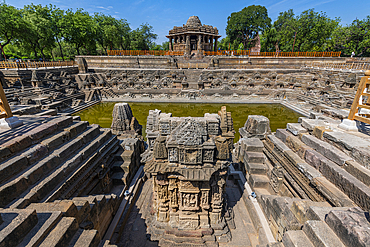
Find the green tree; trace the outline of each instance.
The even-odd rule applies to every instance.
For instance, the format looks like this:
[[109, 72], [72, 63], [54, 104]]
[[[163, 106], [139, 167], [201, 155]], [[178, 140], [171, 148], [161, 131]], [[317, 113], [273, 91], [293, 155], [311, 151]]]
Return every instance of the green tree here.
[[65, 41], [72, 43], [75, 47], [78, 56], [81, 54], [81, 49], [84, 47], [88, 54], [95, 53], [96, 47], [94, 24], [93, 18], [87, 12], [82, 9], [78, 9], [75, 13], [70, 9], [66, 11], [65, 18]]
[[138, 28], [132, 31], [130, 36], [131, 38], [131, 46], [130, 48], [134, 50], [149, 50], [157, 36], [157, 35], [153, 33], [153, 27], [151, 26], [147, 23], [143, 24]]
[[258, 34], [271, 26], [271, 20], [268, 16], [267, 10], [264, 6], [256, 5], [252, 5], [242, 9], [241, 11], [232, 13], [228, 18], [227, 21], [226, 33], [230, 40], [229, 44], [230, 43], [234, 44], [234, 41], [236, 41], [237, 46], [241, 43], [243, 44], [244, 48], [248, 49], [255, 45], [256, 38]]
[[349, 56], [353, 51], [358, 56], [370, 56], [370, 16], [368, 16], [362, 20], [355, 19], [351, 24], [344, 27], [338, 26], [334, 31], [330, 40], [329, 49], [336, 51], [342, 51], [342, 54]]
[[126, 20], [122, 19], [118, 20], [113, 17], [108, 15], [109, 16], [99, 13], [95, 13], [94, 20], [95, 24], [96, 35], [98, 43], [104, 48], [106, 55], [108, 49], [120, 48], [123, 49], [128, 46], [130, 28]]
[[[18, 38], [22, 36], [22, 31], [26, 25], [22, 18], [21, 11], [11, 6], [4, 3], [0, 2], [0, 44], [3, 50], [9, 43], [16, 41]], [[2, 51], [0, 51], [0, 59], [2, 56]]]
[[269, 52], [275, 52], [279, 51], [279, 47], [278, 43], [279, 41], [278, 34], [275, 28], [273, 27], [266, 30], [261, 37], [261, 50]]
[[331, 20], [324, 12], [315, 12], [313, 8], [308, 10], [304, 11], [299, 16], [295, 16], [292, 10], [285, 12], [281, 12], [277, 20], [273, 25], [276, 29], [278, 42], [281, 50], [286, 51], [292, 51], [293, 44], [295, 38], [294, 51], [324, 51], [328, 49], [329, 41], [332, 33], [338, 26], [340, 19], [336, 18]]
[[52, 28], [52, 22], [51, 9], [47, 6], [36, 5], [30, 4], [32, 5], [27, 5], [22, 9], [22, 13], [26, 26], [22, 32], [22, 36], [18, 39], [26, 50], [33, 50], [37, 58], [37, 51], [39, 51], [44, 59], [46, 59], [45, 50], [51, 51], [54, 45], [54, 40]]

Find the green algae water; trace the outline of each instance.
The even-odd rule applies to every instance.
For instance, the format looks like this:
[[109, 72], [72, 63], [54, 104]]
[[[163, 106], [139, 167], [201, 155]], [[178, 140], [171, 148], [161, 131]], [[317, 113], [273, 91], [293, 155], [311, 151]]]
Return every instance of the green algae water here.
[[[271, 130], [273, 132], [280, 128], [286, 128], [286, 124], [290, 122], [296, 122], [301, 115], [290, 109], [278, 104], [238, 104], [196, 103], [134, 103], [129, 103], [134, 116], [143, 127], [143, 134], [145, 138], [145, 130], [147, 118], [150, 110], [158, 109], [166, 113], [172, 113], [172, 116], [177, 117], [186, 117], [190, 116], [195, 117], [203, 117], [205, 113], [217, 113], [221, 108], [221, 106], [225, 105], [232, 116], [235, 130], [235, 141], [239, 140], [239, 128], [243, 127], [249, 115], [262, 115], [269, 118]], [[112, 120], [112, 115], [114, 104], [120, 102], [104, 102], [73, 115], [79, 115], [83, 121], [87, 121], [91, 124], [98, 124], [104, 128], [110, 128]]]

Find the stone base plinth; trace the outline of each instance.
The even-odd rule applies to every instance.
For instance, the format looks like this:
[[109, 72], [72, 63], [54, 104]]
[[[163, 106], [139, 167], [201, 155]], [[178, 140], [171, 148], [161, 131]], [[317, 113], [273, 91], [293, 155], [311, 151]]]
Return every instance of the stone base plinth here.
[[23, 125], [23, 121], [19, 120], [18, 117], [12, 116], [14, 117], [0, 119], [0, 129], [4, 129], [15, 128], [19, 126]]
[[356, 126], [356, 121], [347, 119], [343, 119], [342, 123], [338, 125], [338, 128], [348, 131], [358, 131], [357, 124]]

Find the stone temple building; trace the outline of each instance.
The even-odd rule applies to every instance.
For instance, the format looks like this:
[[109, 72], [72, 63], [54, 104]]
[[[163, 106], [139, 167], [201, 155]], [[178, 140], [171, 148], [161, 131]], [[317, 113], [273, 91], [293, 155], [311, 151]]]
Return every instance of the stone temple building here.
[[169, 51], [184, 51], [184, 56], [188, 56], [194, 53], [201, 57], [203, 51], [217, 51], [217, 40], [221, 37], [218, 33], [218, 28], [211, 26], [202, 24], [198, 16], [191, 16], [188, 20], [186, 24], [181, 27], [175, 27], [169, 31], [169, 35], [165, 37], [169, 38]]

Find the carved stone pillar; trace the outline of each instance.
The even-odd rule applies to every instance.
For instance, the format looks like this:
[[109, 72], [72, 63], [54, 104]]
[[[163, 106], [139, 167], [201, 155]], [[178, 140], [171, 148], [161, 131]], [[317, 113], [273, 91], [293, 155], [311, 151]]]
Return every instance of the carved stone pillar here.
[[184, 56], [190, 56], [190, 50], [191, 52], [190, 47], [190, 37], [188, 34], [186, 37], [186, 42]]
[[219, 38], [215, 38], [215, 40], [214, 51], [217, 51], [217, 39]]
[[202, 35], [199, 35], [198, 38], [198, 42], [197, 47], [198, 53], [201, 53], [203, 48], [202, 45]]
[[173, 51], [172, 38], [170, 38], [169, 41], [169, 50], [172, 51]]
[[210, 40], [210, 51], [214, 50], [213, 47], [213, 37], [211, 37]]

